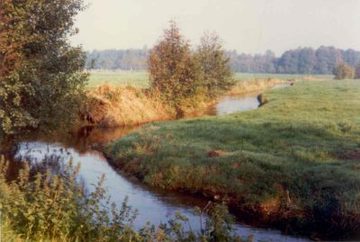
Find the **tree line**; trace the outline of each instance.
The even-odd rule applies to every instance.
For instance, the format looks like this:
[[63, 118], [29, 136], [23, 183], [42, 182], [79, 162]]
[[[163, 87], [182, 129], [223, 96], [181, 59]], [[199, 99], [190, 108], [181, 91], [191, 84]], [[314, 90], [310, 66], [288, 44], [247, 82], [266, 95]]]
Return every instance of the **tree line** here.
[[[286, 51], [278, 58], [275, 53], [269, 50], [262, 54], [252, 54], [239, 53], [236, 51], [226, 51], [226, 55], [230, 58], [230, 66], [234, 72], [253, 73], [298, 74], [332, 74], [338, 64], [344, 63], [355, 68], [360, 62], [360, 51], [350, 49], [344, 50], [333, 47], [322, 46], [316, 49], [312, 48], [299, 48]], [[113, 70], [117, 69], [128, 70], [147, 70], [147, 61], [149, 54], [149, 50], [145, 47], [142, 49], [115, 50], [109, 50], [99, 51], [95, 50], [87, 53], [87, 69], [102, 69]]]

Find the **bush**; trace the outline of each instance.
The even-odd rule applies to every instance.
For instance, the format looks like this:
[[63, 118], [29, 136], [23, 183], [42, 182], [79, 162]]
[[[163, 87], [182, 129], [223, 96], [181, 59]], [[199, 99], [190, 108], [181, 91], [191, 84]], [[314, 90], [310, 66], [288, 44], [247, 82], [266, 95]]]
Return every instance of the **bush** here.
[[344, 79], [353, 79], [355, 75], [355, 71], [354, 68], [345, 63], [340, 63], [342, 64], [337, 65], [335, 69], [333, 74], [335, 75], [335, 79], [339, 80]]
[[185, 40], [175, 22], [171, 22], [170, 28], [164, 31], [164, 35], [161, 41], [151, 50], [148, 62], [150, 77], [151, 89], [159, 91], [164, 99], [180, 113], [184, 107], [197, 106], [201, 101], [216, 97], [229, 89], [233, 85], [232, 74], [229, 63], [229, 58], [227, 58], [217, 35], [206, 35], [201, 39], [201, 43], [196, 52], [191, 51], [189, 42]]
[[83, 72], [85, 61], [85, 54], [80, 47], [73, 48], [67, 39], [78, 31], [73, 27], [75, 15], [84, 8], [81, 0], [54, 0], [50, 1], [34, 0], [10, 1], [0, 1], [0, 133], [11, 133], [18, 132], [24, 129], [32, 129], [42, 127], [46, 129], [51, 127], [56, 128], [62, 125], [70, 124], [77, 116], [77, 110], [82, 99], [83, 87], [87, 79], [87, 74]]
[[206, 96], [215, 97], [221, 95], [224, 91], [228, 91], [234, 84], [234, 80], [232, 78], [232, 72], [229, 63], [230, 59], [225, 55], [225, 52], [220, 42], [218, 35], [214, 33], [210, 34], [206, 33], [201, 39], [201, 42], [195, 54], [195, 59], [199, 64], [201, 68], [201, 85], [204, 91]]
[[355, 69], [355, 79], [360, 79], [360, 64], [358, 64]]
[[54, 161], [50, 159], [45, 161], [34, 167], [25, 162], [17, 177], [10, 181], [6, 178], [9, 163], [0, 157], [0, 212], [1, 216], [0, 227], [4, 241], [131, 241], [219, 241], [241, 241], [233, 233], [231, 224], [233, 220], [224, 205], [210, 205], [203, 210], [197, 209], [200, 220], [206, 211], [209, 215], [205, 220], [204, 227], [200, 232], [191, 231], [191, 225], [187, 231], [183, 226], [188, 223], [188, 219], [179, 213], [167, 223], [156, 226], [148, 224], [138, 231], [133, 228], [133, 223], [136, 217], [137, 212], [130, 207], [125, 199], [120, 209], [110, 203], [103, 187], [104, 176], [99, 179], [92, 192], [87, 192], [77, 178], [79, 167], [73, 167], [71, 163], [67, 165], [59, 165], [58, 161], [53, 168]]
[[150, 76], [150, 80], [152, 89], [159, 91], [164, 98], [168, 101], [170, 105], [179, 108], [181, 101], [190, 98], [196, 94], [197, 88], [197, 83], [200, 73], [197, 64], [192, 57], [189, 43], [180, 33], [180, 31], [175, 22], [171, 22], [170, 28], [164, 31], [163, 39], [151, 50], [148, 63]]

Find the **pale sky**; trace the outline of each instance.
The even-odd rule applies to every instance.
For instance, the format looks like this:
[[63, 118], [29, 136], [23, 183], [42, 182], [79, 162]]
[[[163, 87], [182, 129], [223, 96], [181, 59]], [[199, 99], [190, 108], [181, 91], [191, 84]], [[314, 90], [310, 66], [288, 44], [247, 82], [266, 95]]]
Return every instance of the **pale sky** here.
[[222, 39], [226, 49], [234, 49], [240, 52], [251, 53], [262, 53], [268, 49], [274, 50], [276, 54], [280, 54], [285, 50], [300, 47], [318, 47], [322, 45], [331, 45], [343, 49], [351, 48], [360, 50], [360, 0], [84, 0], [90, 7], [77, 17], [77, 26], [80, 30], [79, 34], [73, 38], [73, 44], [82, 44], [85, 50], [140, 48], [146, 45], [150, 48], [159, 38], [171, 19], [177, 21], [183, 33], [193, 44], [197, 44], [199, 38], [206, 31], [216, 31]]

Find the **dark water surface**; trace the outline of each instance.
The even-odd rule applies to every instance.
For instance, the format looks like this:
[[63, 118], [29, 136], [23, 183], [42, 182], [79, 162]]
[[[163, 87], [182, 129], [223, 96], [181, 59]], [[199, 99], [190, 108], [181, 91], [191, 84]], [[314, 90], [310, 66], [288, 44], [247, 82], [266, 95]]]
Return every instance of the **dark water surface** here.
[[[76, 134], [48, 139], [44, 138], [27, 138], [17, 143], [17, 148], [14, 159], [25, 159], [34, 163], [40, 162], [46, 157], [57, 157], [60, 162], [66, 163], [72, 160], [74, 164], [80, 163], [80, 175], [86, 187], [91, 191], [93, 188], [92, 184], [96, 184], [100, 176], [106, 175], [104, 185], [112, 201], [120, 206], [127, 196], [129, 205], [138, 210], [138, 216], [135, 222], [136, 229], [144, 226], [147, 221], [153, 224], [158, 224], [162, 222], [166, 222], [178, 212], [188, 217], [193, 229], [200, 229], [200, 220], [193, 212], [194, 206], [205, 207], [208, 201], [204, 199], [184, 194], [168, 192], [152, 189], [141, 184], [134, 179], [130, 179], [113, 169], [101, 152], [97, 151], [96, 148], [99, 144], [103, 144], [119, 138], [138, 128], [134, 127], [111, 129], [94, 129], [89, 127], [81, 130]], [[238, 97], [226, 97], [222, 100], [214, 107], [216, 115], [222, 115], [230, 113], [255, 109], [259, 106], [256, 93], [252, 96]], [[253, 235], [255, 241], [309, 241], [306, 239], [282, 235], [280, 231], [256, 228], [237, 223], [235, 226], [236, 232], [243, 236]]]

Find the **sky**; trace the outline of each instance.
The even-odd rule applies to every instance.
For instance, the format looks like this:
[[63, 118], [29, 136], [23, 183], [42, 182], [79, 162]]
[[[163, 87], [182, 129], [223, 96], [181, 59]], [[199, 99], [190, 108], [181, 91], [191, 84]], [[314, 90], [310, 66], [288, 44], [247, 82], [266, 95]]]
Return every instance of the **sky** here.
[[278, 55], [286, 50], [301, 47], [312, 47], [316, 48], [322, 45], [333, 46], [344, 49], [351, 48], [360, 50], [360, 0], [84, 0], [89, 7], [77, 16], [76, 25], [80, 31], [78, 35], [72, 38], [72, 43], [83, 46], [85, 50], [121, 49], [151, 47], [160, 39], [164, 29], [168, 26], [170, 20], [176, 20], [184, 36], [196, 45], [204, 32], [217, 32], [221, 38], [226, 49], [250, 54], [263, 53], [268, 49], [272, 50]]

